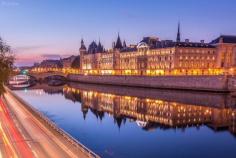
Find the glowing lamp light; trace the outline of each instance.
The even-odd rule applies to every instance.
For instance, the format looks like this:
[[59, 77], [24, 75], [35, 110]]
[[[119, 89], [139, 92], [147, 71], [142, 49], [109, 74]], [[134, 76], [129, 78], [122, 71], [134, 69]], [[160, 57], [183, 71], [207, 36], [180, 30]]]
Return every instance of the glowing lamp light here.
[[22, 73], [24, 75], [28, 74], [28, 70], [23, 70]]

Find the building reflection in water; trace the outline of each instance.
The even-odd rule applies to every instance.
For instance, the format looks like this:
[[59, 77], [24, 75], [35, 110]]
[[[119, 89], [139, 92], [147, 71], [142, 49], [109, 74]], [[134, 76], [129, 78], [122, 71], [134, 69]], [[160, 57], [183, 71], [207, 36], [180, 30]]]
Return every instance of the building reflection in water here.
[[[120, 129], [122, 122], [125, 123], [127, 119], [131, 121], [136, 121], [137, 125], [146, 130], [150, 130], [158, 128], [164, 129], [175, 128], [180, 128], [184, 129], [191, 126], [200, 127], [201, 125], [205, 125], [215, 131], [229, 131], [236, 136], [236, 110], [235, 105], [236, 99], [225, 95], [217, 94], [213, 95], [209, 94], [203, 94], [199, 95], [199, 93], [180, 92], [181, 95], [172, 91], [163, 94], [168, 98], [172, 98], [171, 101], [160, 98], [162, 92], [159, 92], [155, 98], [148, 95], [140, 97], [136, 97], [136, 95], [141, 93], [145, 94], [147, 90], [138, 91], [135, 89], [129, 91], [130, 96], [124, 95], [127, 89], [122, 93], [118, 92], [119, 90], [113, 87], [112, 88], [108, 86], [102, 89], [98, 86], [90, 87], [88, 85], [76, 87], [72, 85], [70, 86], [52, 87], [44, 85], [33, 87], [33, 89], [37, 89], [35, 95], [41, 95], [43, 91], [49, 94], [64, 94], [65, 98], [75, 102], [80, 102], [84, 119], [86, 119], [86, 115], [89, 110], [99, 119], [102, 120], [106, 113], [114, 117], [114, 122]], [[89, 87], [86, 89], [83, 87]], [[207, 95], [211, 97], [206, 97]]]
[[157, 99], [141, 98], [133, 96], [125, 96], [108, 93], [98, 92], [90, 90], [81, 90], [67, 86], [63, 88], [63, 92], [66, 98], [71, 100], [75, 102], [81, 102], [81, 106], [83, 113], [84, 119], [86, 119], [86, 115], [89, 110], [99, 119], [103, 119], [105, 112], [114, 117], [114, 122], [118, 125], [119, 129], [121, 125], [126, 122], [126, 119], [136, 121], [137, 125], [146, 130], [149, 130], [157, 128], [167, 129], [170, 128], [181, 128], [183, 129], [190, 126], [194, 126], [199, 127], [202, 125], [206, 125], [212, 129], [216, 131], [228, 130], [234, 135], [236, 135], [236, 120], [235, 116], [236, 114], [236, 110], [233, 108], [223, 106], [221, 107], [192, 105], [183, 103], [166, 101]]

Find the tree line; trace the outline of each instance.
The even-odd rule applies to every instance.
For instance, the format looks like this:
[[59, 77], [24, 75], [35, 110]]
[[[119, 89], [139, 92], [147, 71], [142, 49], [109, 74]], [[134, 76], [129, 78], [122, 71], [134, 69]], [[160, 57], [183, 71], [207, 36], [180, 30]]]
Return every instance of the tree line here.
[[1, 37], [0, 38], [0, 93], [2, 92], [3, 88], [3, 83], [6, 82], [13, 68], [14, 60], [14, 56], [9, 45], [8, 45], [3, 41]]

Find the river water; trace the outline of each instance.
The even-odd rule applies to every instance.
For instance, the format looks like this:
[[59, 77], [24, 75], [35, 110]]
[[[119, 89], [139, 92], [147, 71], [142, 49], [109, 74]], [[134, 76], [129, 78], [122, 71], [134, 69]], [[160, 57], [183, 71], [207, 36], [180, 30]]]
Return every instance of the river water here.
[[70, 83], [69, 85], [58, 87], [50, 87], [46, 85], [37, 85], [29, 89], [19, 90], [14, 92], [37, 109], [42, 112], [60, 127], [86, 146], [102, 157], [109, 158], [153, 158], [160, 157], [164, 158], [171, 157], [177, 157], [181, 158], [186, 157], [204, 157], [211, 158], [219, 157], [236, 158], [236, 99], [228, 94], [175, 91], [121, 87], [106, 86], [79, 84]]

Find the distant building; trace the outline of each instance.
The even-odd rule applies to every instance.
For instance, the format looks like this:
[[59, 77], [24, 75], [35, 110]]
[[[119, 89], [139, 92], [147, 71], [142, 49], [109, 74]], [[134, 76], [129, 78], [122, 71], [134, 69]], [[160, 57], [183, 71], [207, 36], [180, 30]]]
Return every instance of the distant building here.
[[33, 67], [35, 67], [39, 66], [40, 63], [36, 62], [33, 64]]
[[71, 66], [76, 57], [77, 56], [72, 55], [74, 56], [69, 56], [71, 57], [61, 59], [63, 66], [63, 68], [71, 68]]
[[113, 43], [113, 49], [106, 52], [101, 43], [97, 44], [94, 40], [89, 46], [87, 50], [83, 40], [81, 41], [80, 56], [81, 56], [80, 63], [80, 67], [83, 73], [119, 74], [147, 75], [156, 75], [164, 72], [175, 70], [175, 73], [204, 73], [204, 70], [208, 71], [207, 69], [227, 68], [236, 67], [236, 36], [223, 35], [209, 43], [205, 43], [203, 39], [199, 42], [191, 42], [188, 38], [184, 41], [181, 40], [180, 25], [178, 25], [178, 29], [176, 41], [168, 40], [161, 40], [156, 37], [144, 37], [142, 41], [137, 45], [132, 45], [127, 47], [125, 40], [122, 44], [120, 37], [118, 33], [117, 41]]
[[59, 60], [46, 60], [42, 61], [37, 67], [40, 68], [62, 68], [63, 66], [62, 62]]

